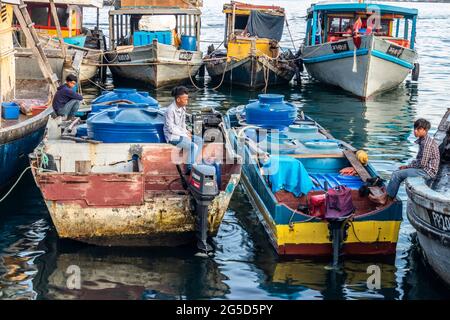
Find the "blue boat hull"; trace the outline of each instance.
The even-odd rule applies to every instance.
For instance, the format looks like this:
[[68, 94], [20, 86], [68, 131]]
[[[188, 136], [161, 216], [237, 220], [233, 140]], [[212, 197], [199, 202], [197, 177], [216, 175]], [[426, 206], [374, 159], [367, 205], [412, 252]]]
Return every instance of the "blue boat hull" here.
[[4, 194], [5, 190], [26, 167], [29, 163], [28, 154], [32, 152], [43, 139], [48, 118], [52, 111], [52, 109], [50, 108], [42, 113], [32, 118], [28, 119], [13, 126], [4, 128], [0, 132], [0, 194]]

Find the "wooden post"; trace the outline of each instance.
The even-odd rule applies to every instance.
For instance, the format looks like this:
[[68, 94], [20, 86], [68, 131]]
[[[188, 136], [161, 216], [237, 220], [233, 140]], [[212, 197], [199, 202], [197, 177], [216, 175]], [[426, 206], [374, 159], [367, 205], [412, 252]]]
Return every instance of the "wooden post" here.
[[234, 2], [233, 7], [232, 16], [232, 20], [231, 33], [234, 38], [235, 26], [235, 18], [236, 14], [235, 14], [236, 9], [236, 5]]
[[54, 94], [59, 84], [58, 77], [54, 74], [52, 70], [49, 62], [42, 47], [40, 40], [34, 28], [34, 24], [31, 19], [27, 10], [27, 5], [21, 0], [20, 0], [20, 4], [14, 6], [13, 10], [16, 17], [28, 41], [31, 45], [32, 50], [37, 60], [44, 77], [50, 85], [50, 90], [52, 94]]
[[109, 50], [111, 50], [115, 49], [114, 40], [114, 16], [110, 14], [109, 17], [109, 37], [110, 39], [109, 44], [110, 42]]
[[68, 57], [67, 56], [67, 49], [65, 44], [64, 41], [62, 33], [59, 19], [57, 14], [57, 10], [55, 5], [54, 0], [49, 0], [51, 12], [54, 20], [58, 37], [62, 52], [65, 61], [67, 61]]
[[200, 51], [200, 40], [201, 24], [201, 18], [198, 14], [196, 17], [197, 18], [196, 25], [196, 30], [197, 46], [197, 50]]

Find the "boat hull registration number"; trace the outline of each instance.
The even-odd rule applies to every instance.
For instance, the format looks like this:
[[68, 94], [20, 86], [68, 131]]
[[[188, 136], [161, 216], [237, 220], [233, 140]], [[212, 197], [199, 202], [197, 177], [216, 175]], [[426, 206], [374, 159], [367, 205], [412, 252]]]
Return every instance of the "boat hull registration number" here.
[[130, 62], [131, 60], [131, 59], [128, 53], [124, 53], [122, 54], [118, 54], [117, 59], [120, 62]]
[[184, 52], [180, 52], [179, 59], [185, 61], [191, 61], [193, 56], [193, 53], [192, 52], [182, 51]]

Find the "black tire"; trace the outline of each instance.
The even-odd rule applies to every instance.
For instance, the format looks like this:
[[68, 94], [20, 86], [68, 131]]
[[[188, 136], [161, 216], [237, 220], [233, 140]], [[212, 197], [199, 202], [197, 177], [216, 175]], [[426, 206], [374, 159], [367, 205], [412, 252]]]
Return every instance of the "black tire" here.
[[412, 71], [412, 76], [411, 76], [413, 81], [418, 81], [419, 77], [420, 70], [420, 66], [419, 63], [414, 63], [414, 67]]

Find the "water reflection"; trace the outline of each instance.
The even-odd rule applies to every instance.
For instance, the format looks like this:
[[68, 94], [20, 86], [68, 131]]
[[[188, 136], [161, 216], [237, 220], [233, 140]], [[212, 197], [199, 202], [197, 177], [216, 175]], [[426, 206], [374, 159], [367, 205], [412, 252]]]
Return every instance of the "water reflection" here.
[[[54, 260], [54, 269], [48, 274], [47, 283], [41, 285], [45, 299], [134, 299], [192, 299], [221, 298], [230, 290], [223, 282], [225, 278], [219, 271], [217, 263], [210, 259], [195, 257], [191, 248], [169, 249], [165, 248], [155, 249], [106, 248], [82, 245], [65, 241], [59, 241], [55, 240], [59, 243], [57, 252], [47, 256], [46, 260]], [[73, 267], [79, 268], [81, 288], [77, 290], [70, 287], [71, 276], [75, 275]]]

